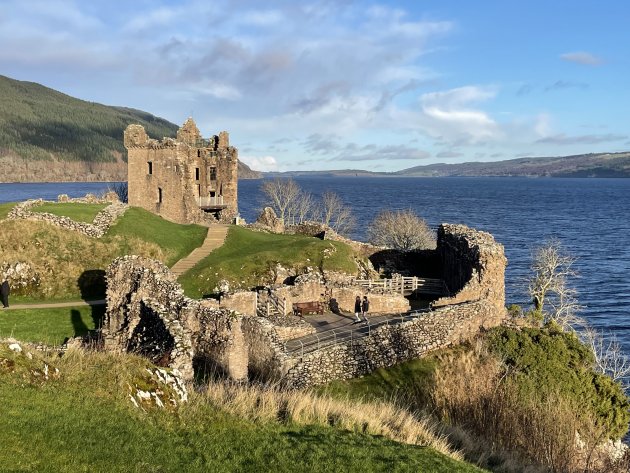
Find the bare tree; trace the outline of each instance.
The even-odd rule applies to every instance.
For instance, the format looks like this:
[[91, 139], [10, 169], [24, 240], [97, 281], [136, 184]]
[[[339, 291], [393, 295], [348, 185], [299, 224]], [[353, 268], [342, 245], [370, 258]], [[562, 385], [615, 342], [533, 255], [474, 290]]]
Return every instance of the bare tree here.
[[620, 381], [626, 389], [628, 386], [628, 378], [630, 375], [630, 359], [623, 351], [616, 337], [614, 336], [606, 340], [603, 334], [592, 327], [587, 325], [581, 333], [583, 341], [589, 346], [593, 354], [595, 361], [595, 367], [598, 372], [609, 375], [615, 381]]
[[[576, 315], [582, 308], [577, 301], [577, 291], [568, 284], [568, 280], [577, 276], [577, 272], [573, 268], [576, 259], [566, 252], [558, 240], [554, 239], [534, 250], [531, 267], [533, 274], [528, 286], [528, 291], [534, 305], [534, 312], [542, 316], [545, 322], [552, 320], [556, 322], [565, 329], [570, 328], [584, 322]], [[545, 308], [550, 307], [550, 312]]]
[[128, 182], [116, 182], [107, 187], [109, 191], [116, 193], [121, 203], [128, 203]]
[[293, 179], [283, 179], [277, 178], [272, 180], [266, 180], [262, 183], [261, 188], [262, 192], [268, 197], [270, 206], [275, 210], [279, 218], [284, 219], [288, 217], [291, 212], [291, 207], [300, 194], [300, 188]]
[[307, 192], [301, 191], [298, 196], [294, 203], [292, 213], [296, 219], [297, 223], [301, 223], [312, 218], [315, 219], [315, 214], [314, 210], [316, 206], [315, 201], [311, 193]]
[[435, 232], [431, 230], [426, 221], [416, 215], [412, 210], [394, 211], [387, 210], [379, 213], [372, 222], [368, 230], [368, 235], [372, 243], [379, 246], [384, 246], [402, 251], [411, 251], [425, 249], [435, 248], [436, 242]]
[[327, 190], [322, 196], [321, 219], [322, 223], [330, 227], [339, 234], [347, 234], [354, 228], [356, 221], [349, 206], [345, 204], [338, 194]]

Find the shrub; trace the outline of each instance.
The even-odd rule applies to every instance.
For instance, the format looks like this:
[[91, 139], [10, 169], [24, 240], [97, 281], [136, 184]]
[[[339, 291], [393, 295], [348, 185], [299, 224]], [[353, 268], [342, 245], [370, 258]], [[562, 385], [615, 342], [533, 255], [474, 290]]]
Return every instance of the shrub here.
[[630, 419], [629, 407], [630, 403], [621, 386], [610, 378], [596, 372], [593, 368], [594, 358], [589, 348], [581, 342], [574, 333], [564, 332], [554, 325], [549, 325], [544, 328], [526, 328], [519, 331], [503, 327], [494, 329], [489, 335], [489, 345], [492, 351], [504, 359], [507, 366], [513, 370], [512, 378], [516, 383], [521, 395], [529, 398], [535, 394], [549, 396], [555, 393], [575, 404], [585, 417], [591, 418], [605, 430], [607, 436], [612, 439], [619, 439], [626, 433]]

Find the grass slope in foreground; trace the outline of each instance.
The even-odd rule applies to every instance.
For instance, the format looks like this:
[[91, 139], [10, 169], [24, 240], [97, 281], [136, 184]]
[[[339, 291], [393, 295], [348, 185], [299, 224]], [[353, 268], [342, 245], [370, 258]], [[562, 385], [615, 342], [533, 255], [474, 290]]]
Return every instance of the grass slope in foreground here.
[[354, 250], [346, 244], [332, 241], [323, 241], [312, 237], [297, 235], [286, 235], [258, 232], [239, 227], [231, 227], [224, 244], [199, 263], [191, 270], [182, 275], [179, 280], [187, 296], [197, 298], [210, 295], [220, 280], [227, 280], [232, 288], [249, 288], [273, 282], [273, 272], [277, 264], [295, 271], [298, 275], [308, 267], [357, 274], [356, 256]]
[[[192, 392], [190, 401], [175, 410], [148, 408], [142, 411], [132, 406], [129, 397], [132, 386], [142, 385], [149, 364], [138, 357], [70, 352], [58, 360], [40, 359], [36, 353], [31, 359], [8, 350], [6, 344], [0, 343], [0, 401], [4, 412], [0, 419], [0, 471], [75, 472], [230, 472], [234, 471], [391, 472], [416, 471], [440, 473], [477, 473], [483, 470], [452, 459], [432, 449], [398, 443], [384, 438], [320, 425], [301, 425], [288, 421], [230, 414], [203, 393]], [[45, 360], [49, 365], [49, 372], [60, 369], [60, 378], [45, 381], [41, 375], [33, 375], [38, 369], [40, 374]]]

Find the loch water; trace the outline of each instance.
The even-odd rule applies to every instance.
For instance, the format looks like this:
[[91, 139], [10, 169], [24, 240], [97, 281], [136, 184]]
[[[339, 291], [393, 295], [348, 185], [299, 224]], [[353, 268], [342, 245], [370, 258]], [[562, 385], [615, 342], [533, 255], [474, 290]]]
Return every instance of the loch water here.
[[[596, 327], [617, 336], [622, 343], [626, 353], [630, 354], [630, 179], [510, 178], [435, 178], [299, 177], [295, 179], [301, 187], [317, 196], [328, 190], [338, 193], [352, 208], [359, 224], [351, 237], [361, 240], [366, 239], [366, 230], [374, 215], [384, 209], [412, 209], [434, 228], [442, 222], [461, 223], [492, 233], [504, 246], [509, 263], [506, 274], [507, 303], [528, 304], [525, 290], [532, 250], [549, 238], [558, 238], [570, 253], [577, 258], [576, 267], [581, 276], [572, 282], [579, 291], [580, 303], [585, 306], [582, 315]], [[88, 192], [98, 193], [107, 189], [109, 183], [46, 183], [42, 184], [0, 184], [0, 202], [38, 198], [55, 199], [58, 194], [65, 193], [73, 197], [81, 196]], [[264, 202], [259, 180], [241, 180], [239, 184], [239, 211], [248, 222], [254, 221]]]

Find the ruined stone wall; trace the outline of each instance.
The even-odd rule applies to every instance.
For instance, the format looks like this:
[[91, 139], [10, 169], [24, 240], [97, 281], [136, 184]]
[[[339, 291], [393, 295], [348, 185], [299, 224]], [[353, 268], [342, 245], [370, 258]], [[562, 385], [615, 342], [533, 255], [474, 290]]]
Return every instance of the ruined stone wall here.
[[504, 311], [505, 301], [505, 268], [507, 264], [503, 246], [495, 241], [493, 236], [489, 233], [475, 230], [463, 225], [442, 224], [438, 230], [438, 244], [437, 248], [442, 262], [442, 277], [453, 296], [440, 299], [432, 303], [433, 307], [437, 307], [471, 301], [483, 300], [493, 305], [499, 311]]
[[239, 291], [239, 292], [223, 294], [220, 299], [220, 307], [234, 311], [247, 316], [256, 316], [257, 296], [256, 292], [250, 291]]
[[286, 299], [287, 309], [290, 313], [293, 303], [320, 301], [327, 303], [334, 298], [340, 310], [353, 314], [356, 295], [362, 296], [367, 295], [370, 302], [369, 314], [402, 313], [410, 310], [409, 301], [403, 295], [373, 291], [365, 287], [355, 285], [327, 283], [321, 280], [306, 279], [303, 283], [298, 276], [294, 285], [282, 286], [273, 290], [280, 299]]
[[[52, 203], [54, 202], [39, 199], [35, 200], [29, 200], [16, 204], [6, 217], [9, 219], [23, 219], [44, 221], [64, 229], [78, 232], [90, 237], [99, 238], [103, 236], [118, 217], [124, 214], [128, 206], [119, 202], [112, 203], [99, 212], [95, 217], [92, 223], [80, 222], [71, 219], [65, 216], [60, 216], [44, 212], [34, 212], [32, 208], [46, 203]], [[87, 198], [71, 200], [77, 202], [104, 203], [111, 200], [88, 199]], [[61, 201], [66, 202], [71, 201], [62, 198]]]
[[262, 317], [247, 317], [242, 320], [243, 331], [248, 347], [249, 375], [251, 379], [258, 379], [266, 381], [279, 381], [287, 370], [286, 365], [290, 357], [285, 353], [283, 340], [278, 335], [273, 322]]
[[179, 369], [186, 379], [193, 379], [193, 359], [206, 358], [214, 362], [217, 367], [235, 379], [243, 379], [247, 373], [247, 352], [244, 337], [241, 330], [241, 317], [229, 310], [207, 307], [199, 301], [192, 300], [184, 296], [181, 288], [168, 268], [159, 262], [136, 256], [125, 256], [115, 260], [107, 269], [107, 310], [102, 333], [105, 348], [116, 351], [131, 351], [147, 357], [157, 364]]
[[454, 306], [444, 307], [425, 314], [411, 321], [390, 325], [382, 326], [373, 330], [370, 336], [319, 350], [301, 357], [297, 356], [285, 360], [283, 365], [286, 370], [281, 377], [286, 385], [293, 388], [302, 388], [325, 383], [337, 379], [349, 379], [367, 374], [381, 367], [387, 367], [408, 360], [423, 356], [434, 350], [458, 343], [473, 336], [482, 327], [488, 328], [501, 323], [502, 315], [496, 312], [493, 306], [483, 302], [472, 302]]

